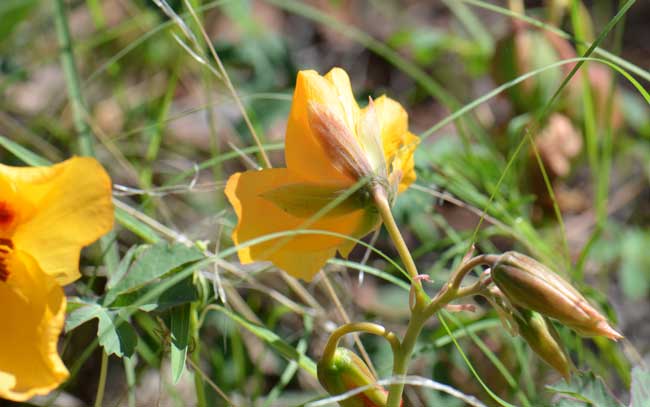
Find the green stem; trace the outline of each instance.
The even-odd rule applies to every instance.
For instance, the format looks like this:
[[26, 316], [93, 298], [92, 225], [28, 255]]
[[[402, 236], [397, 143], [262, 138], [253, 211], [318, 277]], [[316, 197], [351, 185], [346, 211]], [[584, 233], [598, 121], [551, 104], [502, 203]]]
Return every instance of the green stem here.
[[393, 351], [394, 355], [398, 353], [400, 347], [400, 343], [396, 335], [392, 332], [387, 330], [382, 326], [377, 324], [366, 322], [361, 322], [357, 323], [349, 323], [341, 326], [334, 331], [329, 337], [321, 359], [322, 360], [329, 360], [333, 357], [341, 337], [354, 332], [363, 332], [373, 334], [385, 338], [390, 344]]
[[[437, 312], [452, 301], [467, 296], [476, 294], [483, 290], [488, 281], [481, 279], [467, 288], [460, 285], [465, 276], [476, 266], [484, 264], [493, 264], [499, 257], [495, 255], [480, 255], [462, 262], [460, 266], [453, 272], [448, 282], [438, 294], [424, 307], [417, 306], [412, 309], [412, 314], [406, 332], [399, 349], [394, 355], [393, 378], [400, 379], [406, 375], [410, 359], [418, 337], [426, 321]], [[399, 407], [401, 403], [404, 383], [397, 383], [390, 386], [387, 407]]]
[[124, 367], [127, 386], [128, 396], [128, 407], [136, 407], [136, 398], [135, 389], [136, 381], [135, 372], [135, 368], [133, 359], [128, 357], [124, 357], [123, 360]]
[[[402, 378], [406, 375], [413, 350], [419, 335], [427, 318], [419, 308], [418, 310], [412, 313], [406, 332], [399, 349], [394, 355], [393, 378], [398, 380]], [[404, 386], [404, 382], [390, 385], [387, 403], [387, 407], [399, 407], [401, 403]]]
[[[198, 316], [197, 304], [192, 302], [190, 316], [190, 329], [192, 333], [192, 339], [194, 346], [194, 348], [190, 356], [190, 358], [196, 367], [200, 366], [200, 328]], [[199, 372], [194, 371], [194, 382], [197, 401], [197, 407], [207, 407], [207, 404], [204, 381]]]
[[61, 62], [66, 82], [72, 110], [74, 126], [78, 133], [79, 150], [83, 155], [90, 156], [94, 156], [93, 136], [84, 116], [85, 107], [81, 91], [81, 87], [73, 53], [73, 48], [63, 0], [55, 0], [54, 4], [55, 10], [54, 16], [58, 41], [61, 48], [60, 53]]
[[412, 289], [415, 295], [415, 307], [421, 308], [426, 303], [427, 298], [422, 286], [416, 266], [409, 249], [404, 240], [392, 214], [384, 189], [378, 186], [373, 188], [372, 193], [376, 207], [402, 261], [411, 279]]
[[103, 404], [103, 400], [106, 382], [107, 374], [108, 358], [108, 354], [104, 351], [102, 351], [102, 356], [100, 369], [100, 373], [98, 385], [94, 407], [101, 407]]
[[[411, 279], [411, 295], [415, 296], [411, 308], [411, 315], [404, 338], [399, 346], [393, 346], [394, 359], [393, 370], [393, 378], [399, 380], [406, 375], [411, 357], [418, 337], [425, 323], [429, 318], [443, 307], [455, 299], [480, 292], [488, 282], [481, 279], [471, 286], [461, 288], [461, 283], [464, 278], [474, 267], [484, 264], [494, 264], [499, 258], [495, 255], [481, 255], [465, 260], [461, 264], [452, 274], [448, 282], [433, 300], [429, 300], [422, 286], [415, 263], [395, 221], [390, 208], [385, 190], [379, 185], [372, 188], [372, 195], [377, 209]], [[387, 403], [387, 407], [400, 407], [405, 383], [395, 383], [390, 386]], [[338, 339], [333, 341], [331, 337], [324, 355], [332, 356]], [[349, 328], [343, 327], [343, 332]]]

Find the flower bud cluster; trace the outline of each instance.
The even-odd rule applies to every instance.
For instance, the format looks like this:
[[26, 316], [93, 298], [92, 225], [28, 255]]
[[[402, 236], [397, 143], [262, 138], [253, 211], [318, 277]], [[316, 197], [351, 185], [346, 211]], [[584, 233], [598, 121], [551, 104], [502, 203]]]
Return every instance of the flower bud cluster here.
[[554, 319], [567, 326], [583, 336], [604, 336], [613, 340], [623, 339], [622, 335], [611, 327], [604, 316], [597, 311], [573, 286], [542, 264], [527, 256], [516, 252], [507, 252], [500, 256], [492, 268], [491, 275], [493, 280], [511, 304], [526, 309], [532, 310]]
[[604, 336], [615, 341], [624, 337], [611, 327], [604, 316], [597, 311], [573, 286], [542, 264], [527, 256], [516, 252], [505, 252], [492, 265], [490, 273], [495, 285], [488, 290], [486, 296], [498, 313], [504, 326], [514, 335], [520, 335], [537, 355], [561, 374], [568, 380], [573, 366], [550, 319], [554, 319], [583, 336]]

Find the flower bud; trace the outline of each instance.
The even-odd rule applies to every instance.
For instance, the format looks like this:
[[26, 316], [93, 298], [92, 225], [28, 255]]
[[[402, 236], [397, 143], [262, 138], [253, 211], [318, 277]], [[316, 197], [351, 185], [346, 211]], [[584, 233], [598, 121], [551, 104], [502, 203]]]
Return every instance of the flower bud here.
[[514, 305], [538, 312], [549, 317], [557, 320], [583, 336], [604, 336], [614, 340], [624, 338], [609, 325], [605, 317], [598, 312], [576, 289], [545, 266], [532, 258], [516, 252], [507, 252], [500, 256], [492, 268], [491, 273], [493, 280], [510, 302]]
[[353, 352], [345, 348], [337, 348], [331, 358], [327, 359], [323, 359], [318, 362], [317, 371], [318, 378], [322, 386], [332, 395], [336, 395], [341, 394], [359, 387], [373, 385], [373, 386], [364, 391], [339, 402], [339, 405], [343, 407], [375, 407], [386, 406], [388, 392], [382, 387], [375, 384], [377, 380], [363, 361]]
[[524, 309], [518, 308], [514, 318], [518, 328], [518, 332], [536, 354], [557, 371], [568, 381], [572, 367], [571, 361], [560, 342], [558, 333], [550, 320], [537, 312]]
[[518, 307], [511, 304], [498, 287], [492, 286], [485, 294], [487, 299], [497, 312], [502, 324], [512, 336], [521, 336], [538, 356], [561, 374], [568, 382], [572, 365], [571, 361], [560, 342], [558, 333], [549, 319], [537, 312]]

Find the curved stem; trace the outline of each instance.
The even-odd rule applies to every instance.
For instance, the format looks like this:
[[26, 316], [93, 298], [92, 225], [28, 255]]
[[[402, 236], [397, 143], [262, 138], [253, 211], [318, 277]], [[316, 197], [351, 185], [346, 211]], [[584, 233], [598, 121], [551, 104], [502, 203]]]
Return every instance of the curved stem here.
[[333, 357], [339, 342], [342, 337], [348, 334], [358, 332], [365, 332], [385, 338], [391, 346], [394, 355], [396, 355], [400, 348], [400, 343], [396, 335], [392, 332], [387, 330], [382, 326], [377, 324], [366, 322], [360, 322], [356, 323], [351, 323], [343, 325], [333, 331], [328, 340], [322, 356], [320, 360], [327, 360]]
[[498, 255], [489, 254], [476, 256], [466, 261], [463, 261], [459, 266], [452, 274], [448, 282], [435, 297], [426, 307], [423, 313], [429, 317], [436, 313], [442, 307], [455, 299], [475, 294], [483, 288], [485, 281], [481, 280], [469, 287], [460, 287], [462, 281], [473, 268], [480, 265], [492, 265], [498, 260]]

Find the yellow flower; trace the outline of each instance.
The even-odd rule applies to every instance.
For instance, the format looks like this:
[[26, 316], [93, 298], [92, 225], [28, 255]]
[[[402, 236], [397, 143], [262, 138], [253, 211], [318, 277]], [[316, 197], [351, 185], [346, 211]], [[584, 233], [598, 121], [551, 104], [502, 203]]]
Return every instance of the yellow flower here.
[[[285, 152], [286, 168], [268, 169], [233, 174], [228, 181], [225, 192], [238, 217], [238, 224], [233, 234], [234, 243], [238, 244], [273, 233], [301, 229], [324, 230], [358, 238], [363, 237], [378, 225], [379, 219], [368, 198], [367, 190], [362, 189], [322, 216], [313, 218], [316, 213], [363, 179], [383, 186], [390, 197], [405, 190], [415, 179], [413, 153], [419, 139], [408, 130], [408, 115], [399, 103], [385, 96], [370, 102], [364, 109], [360, 109], [354, 98], [347, 72], [336, 67], [323, 77], [314, 71], [299, 71], [286, 131]], [[294, 276], [310, 280], [337, 251], [345, 258], [355, 245], [351, 240], [324, 234], [303, 234], [298, 236], [276, 238], [241, 249], [238, 253], [241, 263], [268, 260]]]
[[57, 341], [63, 326], [66, 307], [66, 300], [61, 286], [79, 278], [78, 265], [81, 247], [89, 244], [111, 229], [113, 224], [113, 208], [111, 200], [111, 181], [101, 165], [94, 159], [76, 157], [49, 167], [12, 167], [0, 164], [0, 308], [3, 312], [0, 340], [0, 398], [23, 401], [37, 395], [46, 394], [65, 380], [69, 374], [57, 352]]

